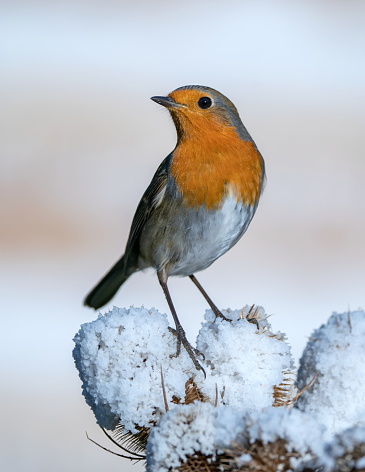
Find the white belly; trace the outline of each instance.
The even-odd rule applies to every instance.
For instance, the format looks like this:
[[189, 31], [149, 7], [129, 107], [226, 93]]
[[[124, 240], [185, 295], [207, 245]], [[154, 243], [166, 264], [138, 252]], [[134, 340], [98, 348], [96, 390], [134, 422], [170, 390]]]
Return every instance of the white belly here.
[[200, 229], [191, 231], [191, 244], [189, 250], [185, 253], [185, 257], [177, 261], [169, 271], [170, 275], [182, 275], [186, 276], [207, 268], [217, 259], [231, 248], [240, 238], [246, 229], [253, 215], [251, 207], [246, 207], [236, 201], [235, 197], [228, 197], [222, 206], [219, 210], [213, 210], [207, 214], [198, 216]]
[[249, 225], [255, 211], [255, 207], [247, 206], [237, 201], [231, 193], [225, 200], [221, 207], [216, 210], [207, 210], [203, 207], [188, 209], [182, 204], [169, 207], [163, 203], [159, 206], [151, 219], [145, 226], [141, 236], [139, 260], [139, 269], [152, 267], [159, 271], [166, 266], [168, 276], [189, 276], [208, 267], [217, 259], [232, 247], [241, 237]]

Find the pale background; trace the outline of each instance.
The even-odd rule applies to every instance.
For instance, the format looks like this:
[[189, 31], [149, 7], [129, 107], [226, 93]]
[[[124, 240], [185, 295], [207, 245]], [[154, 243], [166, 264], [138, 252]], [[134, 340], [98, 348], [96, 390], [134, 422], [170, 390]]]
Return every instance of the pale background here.
[[[134, 209], [160, 161], [173, 149], [176, 135], [167, 113], [148, 98], [187, 84], [210, 85], [232, 99], [266, 160], [268, 183], [258, 211], [244, 239], [229, 253], [199, 277], [218, 306], [237, 308], [254, 303], [264, 305], [275, 329], [287, 332], [297, 360], [309, 336], [333, 312], [364, 307], [365, 165], [365, 3], [361, 0], [311, 0], [140, 1], [0, 1], [0, 102], [1, 308], [1, 468], [5, 471], [128, 471], [129, 463], [105, 453], [86, 440], [84, 431], [109, 447], [81, 395], [80, 382], [72, 360], [73, 337], [81, 323], [95, 319], [95, 312], [82, 307], [82, 297], [123, 251]], [[173, 298], [190, 340], [194, 340], [207, 305], [188, 279], [171, 281]], [[168, 310], [155, 276], [139, 273], [126, 284], [113, 302], [119, 306], [142, 305]]]

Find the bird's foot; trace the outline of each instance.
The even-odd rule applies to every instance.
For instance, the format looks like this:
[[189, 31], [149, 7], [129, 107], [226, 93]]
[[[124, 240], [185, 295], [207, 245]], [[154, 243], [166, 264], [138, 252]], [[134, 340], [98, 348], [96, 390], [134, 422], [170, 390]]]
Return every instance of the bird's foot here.
[[192, 347], [188, 341], [186, 337], [185, 331], [183, 330], [182, 326], [178, 326], [176, 330], [170, 327], [169, 328], [170, 332], [177, 337], [177, 349], [175, 354], [169, 357], [179, 357], [181, 350], [181, 344], [185, 348], [195, 367], [198, 371], [200, 370], [204, 373], [204, 378], [206, 378], [206, 373], [204, 369], [198, 361], [196, 356], [202, 356], [204, 361], [205, 357], [198, 349]]
[[[201, 356], [205, 361], [205, 355], [200, 351], [196, 348], [195, 348], [188, 343], [191, 349], [192, 349], [196, 356]], [[177, 330], [170, 327], [169, 326], [169, 330], [174, 336], [178, 337], [178, 335]], [[176, 357], [180, 354], [181, 348], [181, 338], [179, 341], [179, 338], [177, 342], [180, 343], [180, 347], [178, 347], [176, 355], [173, 356]]]
[[212, 308], [212, 310], [215, 315], [215, 322], [218, 317], [221, 318], [226, 321], [230, 322], [233, 320], [231, 320], [222, 314], [222, 312], [216, 307]]

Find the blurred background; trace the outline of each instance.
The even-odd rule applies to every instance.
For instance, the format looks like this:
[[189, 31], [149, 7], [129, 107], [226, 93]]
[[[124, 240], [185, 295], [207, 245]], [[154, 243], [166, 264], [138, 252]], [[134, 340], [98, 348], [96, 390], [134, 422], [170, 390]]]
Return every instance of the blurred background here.
[[[109, 471], [142, 469], [103, 451], [86, 440], [85, 433], [110, 448], [81, 395], [81, 383], [72, 361], [73, 338], [81, 323], [93, 320], [97, 314], [81, 305], [85, 294], [123, 252], [135, 208], [159, 163], [175, 146], [175, 129], [166, 111], [148, 99], [153, 95], [163, 95], [185, 84], [201, 84], [216, 88], [232, 100], [266, 160], [268, 182], [261, 204], [247, 233], [235, 248], [198, 277], [219, 307], [239, 308], [252, 303], [263, 305], [271, 316], [272, 329], [286, 332], [297, 362], [310, 334], [334, 312], [364, 307], [365, 165], [365, 3], [361, 0], [249, 0], [203, 1], [133, 0], [7, 1], [0, 1], [0, 197], [1, 219], [0, 249], [1, 333], [1, 462], [5, 471]], [[189, 279], [171, 280], [171, 292], [189, 339], [194, 341], [207, 306]], [[167, 305], [156, 278], [150, 273], [134, 275], [112, 302], [118, 306], [143, 305], [167, 312]]]

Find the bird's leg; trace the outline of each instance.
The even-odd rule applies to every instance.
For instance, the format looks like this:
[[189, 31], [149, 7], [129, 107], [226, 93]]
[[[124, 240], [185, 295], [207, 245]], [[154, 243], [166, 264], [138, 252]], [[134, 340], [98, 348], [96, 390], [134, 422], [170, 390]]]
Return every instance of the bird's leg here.
[[[191, 347], [196, 355], [201, 356], [205, 361], [205, 355], [197, 349], [192, 346]], [[175, 336], [177, 336], [177, 330], [169, 326], [168, 328], [171, 333]]]
[[226, 321], [231, 321], [221, 313], [221, 312], [216, 306], [203, 288], [194, 275], [189, 275], [190, 278], [202, 294], [208, 303], [216, 317], [220, 317]]
[[182, 344], [192, 360], [196, 369], [203, 371], [205, 378], [206, 376], [205, 370], [199, 363], [196, 358], [194, 354], [195, 349], [191, 346], [186, 337], [185, 332], [179, 320], [174, 306], [168, 289], [167, 283], [167, 279], [166, 270], [164, 269], [157, 273], [159, 282], [162, 288], [174, 320], [176, 328], [177, 342], [177, 349], [176, 356], [179, 356], [181, 349], [181, 344]]

